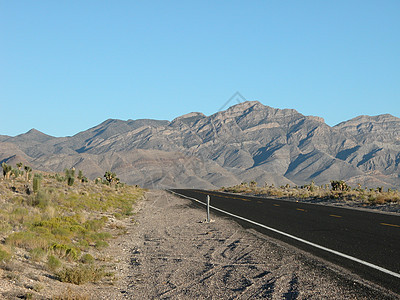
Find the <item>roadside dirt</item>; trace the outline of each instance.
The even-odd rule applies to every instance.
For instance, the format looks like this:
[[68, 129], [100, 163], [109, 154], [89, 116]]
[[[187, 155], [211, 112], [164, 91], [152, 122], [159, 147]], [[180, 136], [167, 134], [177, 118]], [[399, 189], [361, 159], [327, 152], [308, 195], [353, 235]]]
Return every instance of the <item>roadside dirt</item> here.
[[15, 261], [9, 270], [0, 269], [0, 299], [175, 299], [400, 299], [397, 296], [370, 286], [355, 276], [284, 243], [265, 236], [252, 230], [247, 230], [228, 218], [212, 215], [213, 222], [205, 223], [205, 209], [192, 203], [191, 201], [174, 196], [164, 191], [147, 191], [145, 198], [139, 201], [135, 207], [136, 212], [132, 219], [119, 220], [111, 219], [109, 228], [124, 226], [126, 232], [110, 242], [110, 246], [99, 255], [108, 270], [115, 272], [115, 279], [79, 286], [60, 282], [41, 267], [29, 264], [23, 253]]

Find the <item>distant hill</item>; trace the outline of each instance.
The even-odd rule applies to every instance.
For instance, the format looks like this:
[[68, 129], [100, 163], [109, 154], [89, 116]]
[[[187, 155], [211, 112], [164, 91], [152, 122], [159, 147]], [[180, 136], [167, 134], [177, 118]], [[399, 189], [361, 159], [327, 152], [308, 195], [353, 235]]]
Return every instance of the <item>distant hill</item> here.
[[198, 113], [190, 113], [170, 121], [142, 119], [125, 121], [110, 119], [92, 128], [70, 137], [55, 138], [33, 129], [26, 133], [13, 137], [0, 135], [0, 161], [15, 163], [19, 160], [30, 164], [33, 168], [45, 171], [62, 172], [66, 167], [80, 169], [91, 178], [104, 175], [105, 170], [112, 170], [125, 182], [153, 188], [184, 187], [211, 188], [231, 185], [254, 180], [263, 186], [266, 182], [270, 185], [301, 185], [313, 181], [319, 185], [328, 183], [332, 180], [345, 180], [354, 187], [359, 183], [363, 186], [374, 187], [381, 186], [395, 188], [400, 188], [399, 168], [400, 158], [400, 119], [390, 115], [360, 116], [332, 127], [328, 126], [321, 117], [305, 116], [292, 109], [276, 109], [254, 101], [239, 104], [209, 116]]

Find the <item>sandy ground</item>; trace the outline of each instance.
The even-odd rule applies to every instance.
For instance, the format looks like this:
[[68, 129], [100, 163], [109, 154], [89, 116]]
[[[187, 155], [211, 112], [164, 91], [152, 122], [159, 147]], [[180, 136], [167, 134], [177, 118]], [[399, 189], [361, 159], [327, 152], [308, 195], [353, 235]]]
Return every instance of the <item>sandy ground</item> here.
[[[0, 269], [0, 299], [74, 299], [262, 299], [400, 299], [400, 297], [370, 286], [355, 276], [345, 271], [286, 244], [251, 230], [247, 230], [228, 218], [212, 214], [213, 223], [205, 223], [205, 208], [194, 204], [189, 200], [180, 198], [163, 191], [152, 190], [146, 193], [145, 198], [139, 201], [135, 207], [136, 213], [132, 219], [120, 220], [111, 220], [110, 228], [120, 225], [126, 228], [127, 233], [111, 241], [109, 246], [101, 256], [108, 269], [115, 272], [115, 280], [77, 286], [60, 282], [40, 266], [35, 266], [21, 254], [7, 270]], [[40, 291], [34, 287], [40, 285]]]

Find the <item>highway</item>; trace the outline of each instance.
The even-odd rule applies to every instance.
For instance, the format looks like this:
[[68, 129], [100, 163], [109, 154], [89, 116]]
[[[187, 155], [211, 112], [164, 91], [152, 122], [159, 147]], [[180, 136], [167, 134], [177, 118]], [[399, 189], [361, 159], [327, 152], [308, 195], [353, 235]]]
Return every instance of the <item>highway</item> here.
[[192, 189], [175, 189], [171, 192], [193, 198], [205, 203], [207, 195], [210, 195], [210, 200], [211, 209], [220, 213], [227, 212], [244, 226], [251, 227], [265, 234], [281, 240], [347, 269], [363, 278], [392, 291], [400, 295], [400, 215], [379, 213], [362, 210], [267, 198], [247, 196]]

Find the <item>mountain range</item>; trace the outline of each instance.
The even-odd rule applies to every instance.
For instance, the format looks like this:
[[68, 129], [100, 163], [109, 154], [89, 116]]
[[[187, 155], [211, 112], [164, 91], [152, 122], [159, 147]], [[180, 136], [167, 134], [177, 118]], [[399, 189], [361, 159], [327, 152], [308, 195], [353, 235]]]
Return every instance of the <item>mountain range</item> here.
[[34, 129], [14, 137], [0, 135], [0, 161], [12, 164], [21, 162], [41, 171], [60, 172], [67, 168], [75, 167], [91, 179], [102, 176], [106, 170], [112, 170], [124, 182], [151, 188], [179, 187], [212, 188], [237, 184], [243, 182], [256, 181], [260, 185], [302, 185], [313, 181], [318, 185], [329, 184], [331, 180], [344, 180], [353, 187], [358, 184], [374, 188], [380, 186], [394, 188], [400, 188], [400, 119], [389, 114], [374, 116], [360, 116], [331, 127], [321, 117], [305, 116], [293, 109], [275, 109], [253, 100], [238, 104], [209, 116], [194, 112], [179, 117], [171, 121], [146, 119], [126, 120], [109, 119], [94, 127], [70, 137], [52, 137]]

